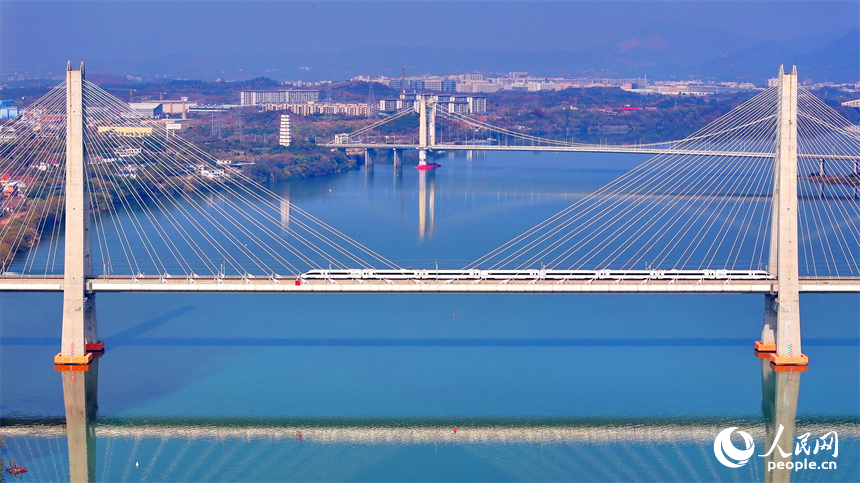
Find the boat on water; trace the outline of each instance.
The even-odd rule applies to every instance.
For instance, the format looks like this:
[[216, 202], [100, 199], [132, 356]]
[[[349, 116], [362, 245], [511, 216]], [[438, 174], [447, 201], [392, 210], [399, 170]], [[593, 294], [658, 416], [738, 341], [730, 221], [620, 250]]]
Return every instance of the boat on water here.
[[28, 469], [24, 467], [19, 463], [12, 461], [5, 470], [17, 478], [20, 478], [23, 474], [28, 472]]

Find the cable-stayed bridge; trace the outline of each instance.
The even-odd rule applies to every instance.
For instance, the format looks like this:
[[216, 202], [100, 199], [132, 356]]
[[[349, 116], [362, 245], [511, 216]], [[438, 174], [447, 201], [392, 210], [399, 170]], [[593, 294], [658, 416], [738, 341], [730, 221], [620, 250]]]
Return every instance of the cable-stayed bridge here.
[[[796, 73], [780, 73], [780, 82], [683, 140], [648, 147], [656, 156], [464, 267], [406, 269], [214, 159], [163, 126], [142, 118], [122, 102], [85, 80], [83, 70], [68, 69], [67, 80], [3, 127], [0, 166], [4, 187], [0, 239], [4, 252], [0, 290], [62, 291], [64, 295], [63, 339], [56, 363], [88, 363], [91, 351], [103, 347], [97, 336], [94, 294], [105, 291], [194, 292], [532, 292], [765, 293], [765, 321], [759, 349], [774, 352], [775, 363], [806, 364], [800, 348], [799, 292], [860, 292], [860, 208], [858, 204], [860, 131], [798, 84]], [[434, 117], [426, 113], [440, 107], [421, 99], [419, 103], [421, 148], [438, 147]]]

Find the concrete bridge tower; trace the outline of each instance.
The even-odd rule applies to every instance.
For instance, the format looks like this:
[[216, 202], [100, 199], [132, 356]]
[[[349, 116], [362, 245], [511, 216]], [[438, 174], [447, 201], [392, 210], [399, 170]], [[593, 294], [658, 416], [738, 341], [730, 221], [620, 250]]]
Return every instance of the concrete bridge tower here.
[[765, 296], [765, 316], [762, 339], [754, 344], [759, 352], [772, 352], [769, 359], [777, 365], [807, 365], [808, 359], [801, 351], [799, 304], [798, 247], [797, 147], [797, 71], [795, 66], [790, 74], [784, 72], [783, 66], [779, 68], [779, 89], [777, 143], [774, 167], [774, 190], [772, 200], [771, 237], [768, 271], [776, 277], [776, 292]]
[[98, 341], [94, 294], [87, 290], [87, 281], [92, 275], [92, 259], [90, 235], [90, 206], [85, 164], [83, 87], [84, 79], [84, 66], [82, 62], [79, 71], [72, 70], [70, 61], [67, 66], [67, 104], [66, 165], [65, 254], [63, 292], [64, 296], [61, 350], [55, 357], [55, 364], [87, 364], [93, 359], [92, 351], [102, 350], [105, 343]]
[[433, 149], [436, 143], [435, 134], [436, 129], [435, 124], [435, 120], [437, 112], [437, 105], [435, 97], [427, 96], [423, 96], [416, 101], [416, 109], [419, 115], [419, 166], [427, 165], [426, 154], [428, 149]]

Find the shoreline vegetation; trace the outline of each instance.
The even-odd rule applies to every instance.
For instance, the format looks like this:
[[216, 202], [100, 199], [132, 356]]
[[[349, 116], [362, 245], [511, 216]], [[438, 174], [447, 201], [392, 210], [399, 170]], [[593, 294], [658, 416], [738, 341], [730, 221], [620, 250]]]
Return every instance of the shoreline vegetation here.
[[[475, 117], [496, 126], [546, 138], [587, 143], [632, 144], [683, 139], [754, 95], [756, 91], [704, 96], [683, 96], [647, 95], [606, 87], [594, 87], [532, 92], [500, 92], [487, 95], [487, 113]], [[253, 105], [220, 112], [190, 113], [179, 135], [224, 164], [242, 165], [242, 174], [261, 184], [335, 174], [358, 168], [357, 157], [316, 144], [332, 140], [335, 134], [356, 131], [374, 120], [338, 115], [291, 115], [292, 141], [289, 147], [278, 145], [281, 111], [260, 111]], [[45, 232], [62, 222], [62, 212], [56, 204], [60, 198], [57, 191], [39, 199], [31, 187], [23, 193], [14, 193], [24, 205], [37, 204], [30, 210], [0, 217], [0, 271], [5, 271], [14, 258], [37, 245]], [[274, 90], [281, 85], [272, 79], [258, 78], [242, 82], [174, 81], [133, 85], [140, 92], [156, 92], [168, 99], [183, 97], [200, 104], [236, 104], [241, 90]], [[148, 202], [151, 190], [112, 185], [94, 193], [94, 209], [103, 211], [131, 196]], [[15, 98], [22, 109], [48, 91], [48, 87], [20, 81], [17, 85], [0, 87], [0, 98]], [[363, 81], [333, 85], [326, 95], [335, 102], [367, 102], [369, 85]], [[840, 102], [848, 99], [848, 93], [834, 89], [822, 89], [816, 93], [853, 123], [860, 122], [858, 110], [840, 107]], [[377, 129], [377, 136], [410, 136], [415, 127], [404, 119]], [[373, 87], [376, 98], [396, 98], [399, 91], [377, 84]], [[130, 84], [101, 84], [120, 98]]]

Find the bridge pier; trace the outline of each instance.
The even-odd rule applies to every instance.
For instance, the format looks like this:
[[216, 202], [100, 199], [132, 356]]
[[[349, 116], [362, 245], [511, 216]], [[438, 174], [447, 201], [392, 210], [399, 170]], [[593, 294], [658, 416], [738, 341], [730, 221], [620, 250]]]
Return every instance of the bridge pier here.
[[772, 352], [769, 356], [770, 361], [777, 365], [807, 365], [808, 359], [801, 351], [801, 340], [799, 306], [798, 233], [797, 162], [797, 72], [795, 67], [791, 74], [786, 74], [781, 65], [779, 75], [780, 83], [779, 120], [774, 170], [774, 192], [772, 198], [771, 238], [768, 269], [776, 278], [776, 292], [765, 297], [765, 312], [762, 339], [755, 344], [757, 350]]
[[66, 194], [64, 280], [63, 291], [64, 295], [61, 350], [55, 357], [55, 364], [89, 364], [92, 359], [92, 352], [104, 349], [104, 342], [98, 340], [94, 294], [87, 291], [87, 279], [92, 276], [92, 264], [90, 230], [89, 196], [87, 186], [84, 145], [83, 94], [84, 67], [82, 62], [80, 70], [73, 71], [69, 62], [67, 69], [67, 126], [66, 149]]
[[365, 166], [372, 166], [373, 164], [373, 156], [372, 149], [366, 147], [365, 152], [365, 159], [364, 157]]
[[395, 148], [396, 149], [392, 149], [392, 153], [393, 163], [395, 167], [397, 167], [401, 166], [401, 155], [402, 150], [399, 150]]
[[775, 294], [765, 294], [764, 301], [764, 326], [762, 332], [761, 339], [755, 342], [755, 350], [761, 352], [776, 352], [776, 342], [777, 320], [778, 316], [776, 310], [778, 306], [777, 299]]

